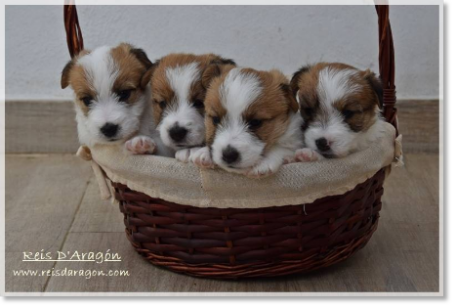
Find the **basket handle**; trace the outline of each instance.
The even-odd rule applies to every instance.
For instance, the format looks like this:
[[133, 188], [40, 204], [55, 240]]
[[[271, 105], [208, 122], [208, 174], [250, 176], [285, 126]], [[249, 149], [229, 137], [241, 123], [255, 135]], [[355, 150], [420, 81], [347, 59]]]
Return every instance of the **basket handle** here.
[[393, 39], [390, 22], [389, 21], [389, 5], [375, 5], [378, 16], [379, 32], [379, 66], [380, 76], [383, 86], [383, 114], [386, 120], [396, 128], [396, 133], [398, 128], [397, 117], [397, 110], [395, 106], [396, 102], [395, 77], [395, 67], [394, 50]]
[[[379, 64], [380, 76], [383, 86], [383, 103], [384, 101], [383, 114], [385, 119], [395, 127], [397, 132], [397, 110], [395, 106], [396, 102], [395, 79], [395, 73], [394, 50], [392, 33], [389, 18], [389, 5], [375, 5], [378, 16], [379, 32]], [[66, 31], [68, 50], [72, 58], [84, 49], [83, 38], [78, 19], [76, 7], [73, 0], [68, 0], [69, 4], [64, 4], [64, 22]]]
[[69, 4], [64, 4], [64, 23], [66, 32], [67, 42], [68, 49], [70, 54], [71, 58], [73, 58], [79, 54], [84, 48], [83, 38], [79, 23], [78, 18], [76, 7], [73, 0], [68, 1], [64, 1]]

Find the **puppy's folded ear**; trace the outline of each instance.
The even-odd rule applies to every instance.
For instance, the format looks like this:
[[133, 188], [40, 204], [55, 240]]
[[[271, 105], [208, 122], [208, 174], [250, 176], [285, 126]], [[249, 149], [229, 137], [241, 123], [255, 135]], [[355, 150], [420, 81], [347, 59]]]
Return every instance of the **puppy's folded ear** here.
[[221, 67], [220, 65], [216, 64], [211, 64], [203, 71], [201, 82], [202, 80], [202, 86], [207, 90], [210, 85], [211, 81], [216, 77], [220, 76], [222, 72]]
[[219, 56], [213, 55], [208, 55], [212, 58], [207, 67], [204, 71], [202, 75], [202, 86], [207, 90], [213, 78], [220, 76], [221, 74], [230, 70], [235, 67], [236, 67], [236, 63], [232, 60], [230, 59], [226, 59]]
[[62, 72], [61, 79], [61, 87], [62, 89], [66, 88], [69, 84], [70, 83], [69, 76], [70, 72], [72, 69], [74, 65], [74, 60], [70, 60], [65, 66]]
[[228, 65], [232, 65], [236, 66], [236, 63], [231, 59], [227, 59], [215, 54], [210, 53], [210, 54], [203, 55], [202, 58], [205, 62], [205, 63], [210, 64]]
[[226, 65], [231, 65], [236, 66], [236, 64], [232, 59], [228, 59], [220, 57], [212, 61], [211, 64]]
[[147, 55], [143, 49], [137, 48], [136, 48], [132, 45], [128, 43], [121, 43], [118, 47], [131, 54], [143, 65], [146, 70], [146, 71], [142, 77], [141, 82], [141, 84], [140, 84], [142, 88], [146, 87], [151, 78], [152, 74], [152, 71], [151, 71], [154, 67], [153, 63], [150, 61]]
[[149, 67], [142, 77], [141, 82], [141, 84], [140, 84], [142, 88], [145, 88], [150, 82], [155, 70], [157, 67], [159, 63], [159, 61], [157, 61]]
[[281, 83], [280, 86], [281, 89], [284, 93], [290, 109], [291, 110], [295, 113], [297, 113], [299, 109], [299, 105], [291, 88], [289, 84], [283, 83]]
[[293, 95], [297, 95], [296, 94], [299, 89], [299, 82], [302, 75], [309, 72], [311, 66], [307, 65], [302, 67], [296, 72], [294, 73], [290, 82], [290, 86], [291, 90], [293, 93]]
[[80, 53], [66, 64], [62, 72], [61, 81], [61, 88], [63, 89], [67, 87], [70, 83], [70, 72], [73, 68], [76, 63], [77, 59], [82, 57], [90, 53], [90, 51], [85, 49], [84, 49], [80, 51]]
[[136, 48], [132, 48], [130, 51], [145, 67], [147, 70], [151, 68], [153, 65], [153, 64], [149, 59], [147, 55], [143, 49]]
[[370, 71], [371, 70], [366, 70], [365, 74], [365, 78], [376, 94], [378, 99], [378, 105], [382, 110], [383, 106], [383, 88], [381, 80], [377, 77], [375, 73]]

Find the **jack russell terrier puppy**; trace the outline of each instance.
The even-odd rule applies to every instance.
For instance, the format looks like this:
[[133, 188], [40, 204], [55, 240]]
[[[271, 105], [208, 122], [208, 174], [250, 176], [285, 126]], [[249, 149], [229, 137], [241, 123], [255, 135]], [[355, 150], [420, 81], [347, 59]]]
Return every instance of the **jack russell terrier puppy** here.
[[154, 119], [163, 142], [166, 146], [176, 151], [175, 155], [176, 159], [184, 162], [188, 161], [190, 153], [204, 145], [205, 137], [205, 129], [204, 120], [205, 108], [204, 103], [206, 91], [209, 86], [215, 70], [207, 68], [213, 65], [219, 69], [225, 66], [234, 67], [235, 63], [231, 60], [225, 59], [213, 54], [200, 55], [186, 54], [171, 54], [160, 59], [153, 69], [148, 72], [151, 76], [151, 89], [153, 93], [152, 99]]
[[207, 146], [198, 150], [191, 156], [191, 160], [197, 165], [203, 167], [212, 167], [216, 165], [228, 171], [243, 174], [249, 177], [256, 178], [264, 177], [276, 173], [282, 164], [292, 161], [296, 149], [303, 147], [303, 139], [302, 128], [303, 120], [298, 113], [298, 104], [291, 92], [288, 80], [282, 73], [276, 70], [268, 71], [259, 71], [248, 68], [233, 68], [212, 81], [205, 100], [206, 112], [205, 121]]
[[304, 139], [305, 147], [296, 151], [295, 161], [313, 161], [326, 158], [343, 157], [353, 152], [364, 149], [379, 136], [383, 122], [380, 116], [380, 110], [383, 104], [383, 92], [381, 82], [370, 70], [362, 71], [348, 65], [339, 63], [319, 63], [312, 66], [303, 67], [295, 73], [291, 81], [291, 87], [300, 105], [300, 111], [304, 121]]
[[143, 50], [134, 47], [126, 43], [122, 43], [116, 47], [100, 47], [91, 51], [85, 50], [67, 64], [63, 70], [61, 80], [61, 87], [65, 88], [70, 85], [74, 92], [77, 125], [80, 144], [90, 146], [97, 144], [125, 144], [125, 149], [134, 154], [153, 153], [156, 149], [156, 143], [151, 137], [154, 129], [152, 119], [152, 115], [149, 103], [150, 97], [150, 88], [148, 84], [148, 80], [144, 78], [153, 65]]

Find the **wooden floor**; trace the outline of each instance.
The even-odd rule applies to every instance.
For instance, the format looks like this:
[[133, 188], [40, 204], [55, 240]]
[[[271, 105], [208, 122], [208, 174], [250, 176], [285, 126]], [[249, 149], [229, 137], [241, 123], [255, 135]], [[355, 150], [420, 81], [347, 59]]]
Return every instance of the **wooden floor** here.
[[[116, 206], [100, 199], [97, 186], [89, 164], [78, 159], [72, 155], [7, 155], [6, 162], [6, 292], [13, 292], [176, 292], [423, 292], [439, 292], [439, 167], [438, 154], [419, 153], [406, 155], [405, 167], [395, 169], [386, 182], [379, 227], [367, 246], [345, 262], [310, 274], [264, 280], [254, 280], [234, 282], [194, 278], [177, 274], [150, 265], [135, 252], [125, 237], [122, 215]], [[23, 252], [54, 252], [58, 251], [103, 252], [108, 251], [118, 253], [123, 261], [98, 264], [91, 262], [22, 262]], [[13, 270], [50, 270], [55, 273], [66, 268], [70, 270], [129, 270], [130, 277], [42, 277], [14, 276]]]

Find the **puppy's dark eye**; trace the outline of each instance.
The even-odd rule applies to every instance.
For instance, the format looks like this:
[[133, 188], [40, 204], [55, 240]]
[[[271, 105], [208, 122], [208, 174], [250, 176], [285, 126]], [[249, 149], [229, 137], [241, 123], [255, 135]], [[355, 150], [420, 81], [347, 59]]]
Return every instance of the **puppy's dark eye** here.
[[309, 116], [312, 114], [312, 108], [308, 107], [304, 108], [302, 108], [303, 113], [304, 113]]
[[252, 119], [248, 121], [248, 128], [252, 130], [258, 129], [262, 124], [263, 123], [262, 120], [256, 119]]
[[345, 119], [349, 119], [354, 116], [354, 115], [356, 112], [349, 110], [346, 109], [342, 111], [342, 115], [343, 115]]
[[193, 106], [198, 109], [204, 108], [204, 105], [203, 101], [199, 99], [195, 99], [193, 102]]
[[124, 101], [124, 102], [129, 99], [130, 96], [132, 91], [133, 90], [129, 89], [127, 90], [123, 90], [117, 93], [118, 96], [120, 101]]
[[220, 117], [216, 116], [212, 116], [212, 121], [215, 126], [219, 124], [220, 122]]
[[89, 96], [85, 96], [87, 97], [84, 97], [81, 99], [85, 105], [85, 106], [89, 107], [91, 105], [92, 101], [93, 98]]
[[159, 102], [159, 107], [160, 105], [161, 109], [164, 109], [165, 108], [167, 103], [165, 102], [167, 101], [163, 100]]

